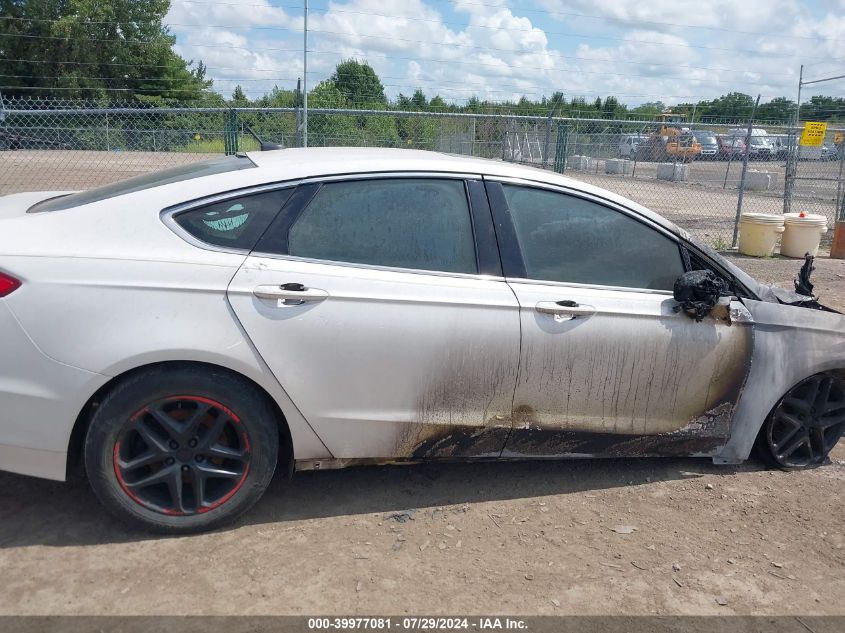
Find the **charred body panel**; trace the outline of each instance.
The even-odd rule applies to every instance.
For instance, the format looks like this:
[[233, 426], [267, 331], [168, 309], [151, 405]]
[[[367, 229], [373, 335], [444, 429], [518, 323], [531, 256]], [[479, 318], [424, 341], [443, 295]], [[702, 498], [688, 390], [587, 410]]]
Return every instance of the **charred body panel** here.
[[730, 441], [713, 459], [718, 463], [738, 463], [748, 458], [760, 428], [781, 397], [805, 378], [821, 372], [845, 370], [845, 316], [830, 310], [810, 309], [806, 307], [745, 299], [744, 303], [755, 320], [751, 369], [736, 408]]
[[[621, 455], [670, 454], [714, 454], [724, 445], [730, 435], [732, 413], [749, 371], [753, 338], [751, 318], [740, 303], [714, 311], [700, 322], [674, 310], [675, 301], [663, 293], [512, 283], [522, 306], [523, 347], [515, 398], [514, 428], [503, 455], [552, 456], [572, 454]], [[535, 311], [535, 304], [562, 296], [595, 308], [595, 314], [559, 321]]]
[[733, 405], [726, 402], [692, 421], [681, 429], [657, 434], [612, 433], [572, 428], [557, 429], [528, 426], [514, 429], [503, 452], [501, 457], [552, 456], [648, 457], [709, 455], [724, 446], [730, 427]]

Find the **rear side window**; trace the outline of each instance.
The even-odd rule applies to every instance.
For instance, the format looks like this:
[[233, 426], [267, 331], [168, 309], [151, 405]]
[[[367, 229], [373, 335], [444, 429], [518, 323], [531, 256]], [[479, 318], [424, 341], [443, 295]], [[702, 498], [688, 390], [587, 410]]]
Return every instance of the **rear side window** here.
[[293, 192], [293, 187], [288, 188], [251, 194], [195, 208], [175, 215], [173, 219], [179, 226], [196, 239], [207, 244], [225, 248], [251, 250]]
[[213, 175], [255, 167], [254, 163], [245, 156], [227, 156], [193, 163], [154, 172], [123, 180], [100, 187], [77, 193], [53, 198], [37, 203], [28, 209], [28, 213], [48, 212], [64, 210], [155, 187], [195, 178]]
[[462, 180], [397, 178], [325, 183], [289, 230], [288, 249], [290, 255], [330, 261], [457, 273], [477, 273], [475, 245], [469, 208], [464, 185]]
[[672, 290], [675, 280], [685, 271], [679, 247], [675, 242], [654, 229], [621, 212], [590, 201], [556, 192], [519, 186], [503, 185], [528, 278], [538, 280], [643, 289]]

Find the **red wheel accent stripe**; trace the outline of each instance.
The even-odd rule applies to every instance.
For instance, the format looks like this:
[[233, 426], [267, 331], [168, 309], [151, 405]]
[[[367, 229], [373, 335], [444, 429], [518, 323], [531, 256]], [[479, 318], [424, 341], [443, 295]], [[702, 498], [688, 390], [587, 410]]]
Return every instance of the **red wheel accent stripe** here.
[[146, 503], [131, 491], [126, 484], [118, 466], [119, 454], [121, 444], [119, 440], [115, 445], [113, 453], [113, 467], [118, 483], [125, 493], [138, 504], [144, 507], [149, 507], [149, 504]]
[[236, 424], [240, 424], [240, 419], [232, 410], [217, 402], [210, 399], [198, 396], [182, 395], [170, 397], [164, 400], [168, 402], [174, 400], [190, 400], [204, 403], [219, 409], [228, 415]]
[[[117, 441], [114, 446], [113, 457], [113, 467], [118, 482], [122, 490], [134, 501], [143, 507], [172, 516], [184, 516], [187, 514], [172, 509], [158, 507], [143, 500], [129, 489], [120, 471], [118, 463], [121, 443]], [[184, 400], [200, 402], [221, 410], [236, 424], [241, 425], [241, 419], [229, 408], [211, 399], [199, 396], [179, 395], [163, 399], [164, 403], [176, 400]], [[243, 475], [234, 488], [222, 498], [211, 505], [197, 509], [196, 513], [206, 513], [222, 505], [234, 496], [243, 486], [249, 474], [250, 464], [247, 462]], [[135, 422], [142, 416], [150, 412], [148, 405], [130, 417], [130, 422]], [[248, 454], [251, 450], [247, 433], [243, 431], [242, 435], [245, 450]]]

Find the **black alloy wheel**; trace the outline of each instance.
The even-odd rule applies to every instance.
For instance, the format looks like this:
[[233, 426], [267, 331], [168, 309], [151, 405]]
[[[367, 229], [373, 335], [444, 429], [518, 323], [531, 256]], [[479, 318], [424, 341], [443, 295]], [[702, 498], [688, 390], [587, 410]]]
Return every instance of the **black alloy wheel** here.
[[250, 466], [250, 444], [249, 437], [239, 418], [224, 405], [204, 397], [186, 395], [167, 398], [151, 403], [130, 417], [114, 445], [114, 468], [117, 479], [126, 494], [142, 506], [164, 514], [180, 516], [207, 512], [223, 504], [235, 494], [245, 482]]
[[[195, 533], [234, 521], [257, 502], [271, 483], [280, 454], [286, 460], [292, 459], [292, 451], [286, 444], [280, 452], [280, 440], [290, 438], [271, 398], [254, 383], [229, 370], [197, 363], [173, 363], [136, 371], [114, 384], [93, 410], [84, 443], [85, 468], [92, 490], [111, 513], [128, 524], [161, 533]], [[290, 471], [289, 460], [282, 468]]]
[[798, 469], [822, 464], [845, 431], [845, 380], [832, 374], [817, 374], [800, 382], [784, 396], [772, 412], [761, 430], [758, 442], [763, 458], [773, 465], [785, 469]]

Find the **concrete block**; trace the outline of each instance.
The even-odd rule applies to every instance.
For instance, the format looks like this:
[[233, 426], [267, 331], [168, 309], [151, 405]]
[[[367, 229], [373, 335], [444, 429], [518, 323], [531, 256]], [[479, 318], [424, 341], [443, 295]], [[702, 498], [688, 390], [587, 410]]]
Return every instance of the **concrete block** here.
[[616, 174], [627, 175], [631, 174], [633, 165], [632, 161], [621, 159], [609, 159], [605, 161], [605, 174]]
[[587, 170], [591, 169], [592, 165], [592, 161], [591, 157], [579, 155], [573, 155], [568, 158], [567, 164], [569, 168], [577, 170]]
[[745, 190], [750, 191], [766, 191], [770, 189], [772, 180], [772, 174], [765, 171], [750, 170], [746, 173]]
[[656, 173], [657, 179], [675, 181], [687, 181], [689, 173], [689, 166], [681, 163], [658, 163], [656, 169]]

